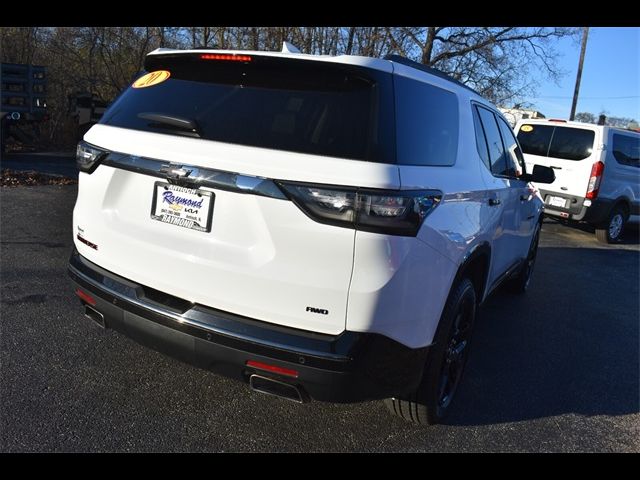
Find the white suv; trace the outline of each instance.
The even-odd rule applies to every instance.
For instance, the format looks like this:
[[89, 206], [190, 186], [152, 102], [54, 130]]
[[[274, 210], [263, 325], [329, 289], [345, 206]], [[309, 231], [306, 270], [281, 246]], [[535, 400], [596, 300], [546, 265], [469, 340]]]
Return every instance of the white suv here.
[[545, 214], [575, 221], [583, 221], [595, 227], [597, 239], [610, 244], [620, 240], [628, 220], [640, 214], [640, 133], [625, 129], [552, 119], [548, 120], [521, 120], [516, 125], [515, 130], [523, 151], [527, 167], [531, 169], [535, 165], [543, 165], [555, 170], [556, 180], [550, 185], [540, 186], [540, 191], [546, 205]]
[[536, 254], [543, 204], [527, 182], [553, 180], [553, 170], [542, 167], [528, 175], [514, 134], [498, 111], [475, 92], [436, 71], [400, 57], [317, 56], [283, 53], [201, 50], [181, 51], [160, 49], [146, 56], [145, 73], [111, 105], [99, 124], [90, 129], [78, 147], [79, 189], [73, 216], [74, 251], [68, 268], [88, 317], [152, 347], [216, 372], [247, 381], [253, 389], [301, 402], [311, 399], [340, 402], [386, 399], [390, 410], [416, 423], [435, 423], [445, 415], [458, 386], [467, 357], [477, 304], [506, 279], [519, 292], [527, 288]]

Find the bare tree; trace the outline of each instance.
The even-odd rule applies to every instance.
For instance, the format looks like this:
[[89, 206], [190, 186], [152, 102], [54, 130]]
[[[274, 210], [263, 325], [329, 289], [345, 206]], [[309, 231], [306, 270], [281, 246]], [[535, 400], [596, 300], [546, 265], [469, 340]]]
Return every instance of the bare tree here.
[[567, 28], [519, 27], [402, 27], [389, 29], [394, 47], [405, 55], [426, 65], [434, 67], [469, 85], [492, 100], [499, 103], [514, 99], [525, 92], [530, 92], [536, 85], [530, 72], [534, 69], [545, 73], [548, 79], [555, 80], [565, 72], [561, 71], [557, 62], [558, 55], [553, 47], [556, 40], [576, 34], [576, 29]]
[[553, 42], [574, 33], [576, 29], [531, 27], [331, 27], [216, 27], [3, 27], [0, 32], [2, 62], [33, 63], [47, 66], [49, 79], [47, 97], [51, 120], [48, 126], [48, 136], [53, 142], [66, 143], [62, 127], [68, 119], [67, 100], [70, 93], [82, 91], [89, 92], [109, 102], [131, 82], [135, 75], [143, 68], [145, 55], [157, 47], [182, 48], [200, 47], [281, 51], [283, 41], [290, 41], [304, 53], [337, 55], [348, 54], [381, 57], [391, 53], [402, 55], [445, 72], [497, 103], [512, 103], [525, 93], [530, 97], [535, 85], [533, 70], [545, 72], [547, 79], [555, 80], [564, 73], [559, 68]]
[[590, 123], [595, 124], [597, 120], [596, 116], [593, 114], [589, 112], [580, 112], [575, 115], [575, 121], [586, 123]]

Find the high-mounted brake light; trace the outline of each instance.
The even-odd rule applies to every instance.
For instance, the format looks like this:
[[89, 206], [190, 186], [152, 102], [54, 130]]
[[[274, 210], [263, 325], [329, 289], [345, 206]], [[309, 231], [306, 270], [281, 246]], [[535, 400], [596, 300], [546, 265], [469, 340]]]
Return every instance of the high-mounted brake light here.
[[600, 161], [593, 164], [588, 185], [587, 192], [585, 197], [588, 199], [595, 199], [599, 193], [599, 189], [601, 182], [602, 176], [604, 169], [604, 163]]
[[206, 60], [214, 60], [233, 61], [248, 62], [252, 61], [252, 57], [248, 55], [224, 54], [201, 54], [199, 59]]
[[567, 121], [562, 119], [550, 119], [547, 121], [551, 122], [566, 123], [567, 123]]

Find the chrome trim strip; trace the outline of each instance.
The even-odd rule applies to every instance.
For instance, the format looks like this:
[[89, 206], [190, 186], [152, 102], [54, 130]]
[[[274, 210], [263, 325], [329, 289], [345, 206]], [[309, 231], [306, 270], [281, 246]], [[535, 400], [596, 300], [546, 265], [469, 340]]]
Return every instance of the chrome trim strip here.
[[326, 352], [321, 352], [300, 348], [293, 349], [288, 345], [261, 339], [257, 339], [252, 337], [236, 333], [231, 334], [227, 331], [213, 327], [211, 325], [176, 314], [168, 310], [164, 310], [141, 301], [137, 298], [126, 296], [104, 284], [88, 276], [76, 268], [72, 264], [67, 267], [76, 275], [86, 282], [125, 302], [131, 303], [139, 307], [171, 319], [177, 322], [189, 325], [207, 331], [233, 338], [282, 350], [289, 352], [305, 354], [316, 357], [320, 356], [323, 358], [342, 361], [349, 360], [345, 356]]
[[288, 199], [272, 179], [225, 171], [175, 163], [120, 153], [112, 152], [102, 160], [101, 164], [146, 175], [162, 178], [175, 183], [197, 187], [202, 186], [223, 190], [257, 195], [286, 200]]

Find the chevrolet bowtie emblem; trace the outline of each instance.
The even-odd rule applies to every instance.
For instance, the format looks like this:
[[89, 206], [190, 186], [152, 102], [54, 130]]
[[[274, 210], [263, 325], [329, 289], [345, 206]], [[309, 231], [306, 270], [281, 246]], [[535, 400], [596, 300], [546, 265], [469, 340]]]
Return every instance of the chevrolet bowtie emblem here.
[[164, 165], [160, 168], [160, 172], [165, 174], [171, 178], [186, 178], [192, 173], [194, 169], [186, 168], [183, 166], [169, 164], [171, 165]]

